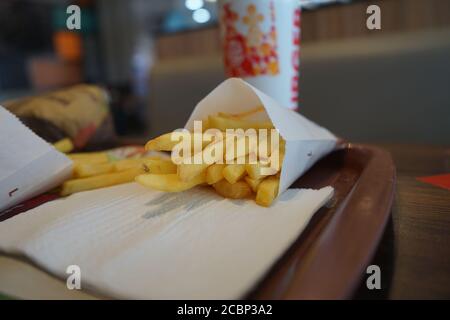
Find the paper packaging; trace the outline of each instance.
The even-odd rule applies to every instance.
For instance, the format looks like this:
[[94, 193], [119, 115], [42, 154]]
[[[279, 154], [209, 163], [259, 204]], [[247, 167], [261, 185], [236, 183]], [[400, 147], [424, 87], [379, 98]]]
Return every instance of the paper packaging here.
[[271, 120], [275, 127], [279, 130], [280, 134], [286, 141], [286, 151], [282, 166], [280, 181], [279, 194], [283, 192], [318, 160], [333, 150], [336, 146], [337, 138], [325, 128], [319, 126], [296, 112], [280, 106], [275, 100], [239, 78], [230, 78], [222, 83], [201, 101], [197, 104], [185, 126], [186, 129], [193, 130], [194, 120], [201, 120], [205, 118], [209, 115], [215, 115], [219, 112], [237, 113], [246, 111], [261, 105], [265, 108], [267, 114], [262, 116]]
[[35, 134], [16, 117], [0, 105], [0, 212], [34, 196], [45, 192], [57, 186], [65, 180], [70, 177], [72, 169], [72, 161], [63, 154], [59, 152], [51, 145]]
[[[79, 266], [81, 273], [81, 290], [96, 293], [101, 296], [129, 299], [241, 299], [267, 274], [271, 267], [292, 244], [307, 225], [314, 213], [332, 197], [334, 188], [326, 187], [319, 190], [303, 189], [289, 189], [269, 208], [259, 207], [254, 201], [225, 199], [208, 188], [194, 188], [181, 193], [166, 193], [146, 188], [136, 183], [131, 183], [77, 193], [68, 197], [49, 202], [0, 223], [0, 252], [23, 256], [61, 279], [66, 293], [67, 267], [73, 265]], [[15, 288], [20, 288], [20, 283], [26, 282], [25, 289], [28, 293], [29, 282], [37, 285], [32, 277], [21, 275], [21, 280], [13, 282]], [[41, 298], [53, 287], [49, 284], [42, 287]], [[0, 291], [8, 292], [2, 284], [0, 275]]]

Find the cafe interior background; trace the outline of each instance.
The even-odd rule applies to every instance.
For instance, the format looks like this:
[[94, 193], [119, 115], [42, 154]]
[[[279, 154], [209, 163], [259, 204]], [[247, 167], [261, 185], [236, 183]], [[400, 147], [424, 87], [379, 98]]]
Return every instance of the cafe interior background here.
[[[70, 2], [59, 0], [2, 0], [0, 4], [0, 101], [49, 91], [79, 83], [95, 83], [106, 87], [110, 93], [112, 118], [117, 136], [126, 139], [144, 139], [183, 126], [196, 103], [224, 79], [216, 1], [198, 0], [86, 0]], [[299, 90], [299, 112], [349, 140], [359, 142], [432, 144], [445, 145], [450, 144], [450, 91], [448, 87], [450, 72], [450, 1], [440, 0], [359, 0], [352, 1], [310, 0], [302, 1], [301, 32], [301, 67]], [[66, 27], [66, 7], [72, 3], [79, 4], [82, 12], [82, 29], [69, 32]], [[368, 30], [366, 26], [366, 7], [376, 3], [381, 9], [381, 30]]]
[[[448, 148], [450, 141], [450, 0], [302, 0], [299, 99], [299, 112], [348, 141], [375, 144], [388, 150], [402, 165], [401, 172], [397, 171], [400, 187], [394, 208], [395, 240], [404, 239], [394, 248], [384, 245], [386, 235], [379, 252], [390, 258], [395, 249], [402, 253], [390, 269], [398, 270], [390, 297], [436, 297], [448, 295], [448, 244], [443, 243], [448, 237], [445, 190], [419, 188], [414, 177], [421, 175], [441, 174], [448, 166]], [[106, 88], [110, 96], [110, 112], [109, 123], [98, 145], [90, 144], [80, 151], [86, 151], [136, 143], [141, 145], [150, 138], [183, 126], [196, 104], [225, 79], [216, 0], [83, 0], [75, 1], [53, 0], [1, 0], [0, 5], [0, 105], [3, 101], [48, 92], [80, 83], [94, 83]], [[71, 3], [81, 7], [81, 30], [66, 30], [66, 8]], [[373, 3], [381, 8], [381, 30], [368, 30], [366, 8]], [[425, 189], [434, 211], [421, 202], [425, 197], [415, 198]], [[423, 280], [414, 282], [419, 271]], [[381, 281], [388, 282], [392, 274]], [[390, 220], [388, 231], [393, 228]]]

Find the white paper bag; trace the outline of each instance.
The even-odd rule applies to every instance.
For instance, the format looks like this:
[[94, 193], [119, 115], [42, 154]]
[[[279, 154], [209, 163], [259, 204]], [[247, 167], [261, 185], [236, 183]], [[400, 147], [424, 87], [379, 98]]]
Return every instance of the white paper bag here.
[[327, 129], [323, 128], [294, 111], [282, 107], [273, 99], [244, 81], [238, 78], [231, 78], [223, 82], [202, 100], [197, 104], [185, 126], [186, 129], [193, 130], [194, 124], [194, 120], [201, 120], [210, 115], [215, 115], [219, 112], [239, 113], [247, 111], [261, 105], [265, 108], [268, 117], [279, 131], [282, 138], [286, 140], [286, 151], [282, 166], [280, 181], [279, 194], [283, 192], [318, 160], [333, 150], [336, 146], [337, 138], [331, 133]]
[[47, 191], [57, 186], [71, 175], [72, 167], [72, 161], [67, 157], [34, 133], [12, 114], [0, 105], [0, 212], [34, 196]]

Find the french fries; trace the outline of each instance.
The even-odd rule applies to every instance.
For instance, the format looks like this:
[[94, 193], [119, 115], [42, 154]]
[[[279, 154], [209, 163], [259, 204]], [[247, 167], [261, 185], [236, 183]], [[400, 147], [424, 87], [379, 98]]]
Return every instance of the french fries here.
[[152, 158], [132, 158], [130, 159], [124, 159], [113, 162], [114, 171], [121, 171], [133, 168], [141, 167], [145, 162], [146, 161], [150, 160]]
[[145, 171], [152, 174], [173, 174], [177, 173], [177, 166], [169, 159], [151, 159], [146, 161], [145, 161], [143, 165]]
[[178, 165], [177, 172], [178, 176], [181, 181], [187, 182], [202, 174], [206, 173], [206, 169], [207, 169], [209, 165], [205, 163], [201, 163], [203, 164], [182, 164]]
[[62, 188], [60, 193], [63, 197], [74, 193], [84, 191], [100, 188], [111, 186], [124, 183], [133, 181], [136, 176], [143, 172], [141, 171], [143, 170], [134, 168], [135, 169], [129, 169], [121, 172], [109, 173], [86, 178], [74, 179], [68, 180], [63, 183]]
[[[202, 150], [193, 152], [194, 139], [198, 125], [194, 123], [194, 133], [185, 131], [180, 136], [180, 140], [172, 141], [172, 133], [168, 133], [151, 140], [145, 146], [147, 150], [172, 151], [173, 163], [167, 160], [157, 160], [143, 163], [146, 172], [136, 177], [136, 181], [145, 186], [158, 190], [168, 192], [179, 192], [187, 190], [196, 186], [206, 184], [212, 186], [216, 192], [224, 197], [233, 199], [254, 198], [257, 204], [266, 207], [271, 205], [278, 194], [281, 165], [285, 150], [285, 141], [280, 137], [278, 132], [270, 131], [274, 127], [271, 121], [251, 121], [246, 118], [264, 110], [262, 106], [239, 114], [220, 113], [217, 115], [210, 115], [202, 122], [203, 133], [206, 127], [222, 134], [221, 138], [210, 136], [200, 143]], [[226, 129], [235, 129], [231, 136]], [[269, 129], [270, 133], [258, 131], [261, 129]], [[191, 144], [185, 147], [186, 138]], [[279, 154], [279, 158], [272, 158]], [[173, 158], [178, 154], [179, 158]], [[196, 141], [198, 146], [200, 141]]]
[[269, 207], [278, 194], [279, 182], [279, 178], [277, 177], [269, 177], [261, 181], [261, 182], [257, 188], [256, 200], [255, 200], [257, 204], [265, 207]]
[[244, 157], [250, 154], [254, 154], [256, 159], [258, 140], [258, 135], [247, 135], [237, 135], [230, 137], [232, 138], [225, 139], [225, 148], [224, 157], [225, 161], [229, 161], [238, 158]]
[[85, 163], [80, 163], [74, 167], [73, 172], [74, 177], [79, 178], [83, 178], [98, 175], [112, 172], [114, 169], [114, 165], [111, 163], [91, 163], [87, 162]]
[[232, 114], [221, 112], [218, 113], [218, 116], [226, 118], [235, 119], [240, 119], [245, 118], [254, 114], [260, 112], [264, 111], [264, 107], [260, 106], [257, 107], [248, 111], [236, 114]]
[[244, 178], [248, 185], [251, 187], [252, 191], [256, 193], [259, 185], [262, 182], [263, 178], [259, 179], [253, 179], [250, 177], [249, 176], [245, 176]]
[[54, 147], [59, 151], [63, 153], [67, 153], [71, 152], [74, 148], [74, 146], [72, 142], [69, 138], [66, 138], [62, 139], [53, 144]]
[[[245, 165], [245, 169], [249, 177], [255, 180], [259, 180], [263, 178], [268, 175], [274, 175], [279, 171], [274, 168], [269, 167], [268, 165], [264, 165], [259, 162], [258, 163], [252, 164], [247, 164]], [[264, 175], [262, 171], [263, 168], [266, 170]]]
[[227, 118], [219, 116], [209, 116], [208, 120], [210, 128], [216, 128], [222, 131], [226, 131], [226, 129], [242, 129], [246, 130], [247, 129], [272, 129], [274, 128], [273, 124], [269, 121], [259, 122], [251, 122], [244, 120], [236, 118], [237, 119], [231, 118]]
[[252, 195], [252, 191], [250, 187], [247, 183], [243, 181], [239, 181], [233, 184], [232, 184], [225, 180], [222, 180], [212, 185], [216, 192], [224, 197], [234, 199], [238, 199], [247, 198]]
[[106, 152], [95, 152], [91, 153], [77, 153], [68, 155], [74, 162], [72, 179], [65, 182], [62, 186], [60, 193], [63, 196], [82, 191], [89, 190], [133, 181], [135, 177], [145, 171], [159, 174], [176, 173], [176, 166], [169, 160], [164, 160], [159, 157], [136, 158], [111, 161]]
[[207, 168], [206, 177], [206, 182], [210, 185], [214, 184], [220, 181], [224, 178], [223, 171], [223, 169], [227, 166], [224, 164], [213, 164]]
[[224, 177], [230, 184], [234, 184], [235, 183], [242, 178], [245, 174], [246, 173], [245, 164], [229, 164], [224, 168], [222, 173]]
[[[141, 184], [159, 190], [169, 192], [180, 192], [204, 184], [210, 185], [222, 196], [235, 199], [255, 197], [258, 205], [269, 206], [278, 195], [280, 168], [271, 168], [268, 163], [264, 162], [265, 156], [259, 153], [259, 129], [274, 129], [273, 124], [269, 121], [251, 121], [247, 119], [256, 113], [264, 111], [263, 107], [259, 106], [248, 111], [237, 114], [220, 113], [216, 115], [211, 115], [202, 121], [203, 141], [194, 141], [197, 137], [189, 132], [177, 132], [179, 140], [173, 140], [172, 133], [167, 133], [149, 141], [145, 146], [145, 150], [173, 151], [182, 139], [189, 137], [191, 144], [191, 153], [185, 155], [191, 157], [191, 163], [175, 163], [170, 160], [151, 158], [128, 159], [111, 162], [106, 152], [77, 153], [67, 154], [74, 162], [74, 178], [65, 182], [62, 187], [61, 194], [66, 195], [81, 191], [104, 187], [135, 180]], [[214, 129], [218, 132], [224, 133], [229, 129], [241, 129], [240, 133], [231, 139], [218, 140], [208, 130], [205, 134], [206, 129]], [[201, 147], [201, 151], [213, 156], [213, 162], [208, 162], [202, 157], [200, 163], [195, 162], [198, 150], [193, 146]], [[270, 157], [273, 146], [272, 137], [268, 135], [267, 157]], [[285, 141], [281, 139], [279, 144], [281, 159], [284, 155]], [[56, 145], [63, 151], [67, 149], [67, 140]], [[250, 158], [257, 160], [257, 163], [248, 163]], [[248, 129], [254, 129], [257, 133], [252, 135]], [[245, 159], [245, 163], [241, 163], [239, 159]]]
[[[177, 145], [184, 135], [188, 135], [191, 139], [191, 145], [194, 146], [194, 136], [189, 133], [185, 132], [178, 132], [176, 136], [172, 136], [173, 132], [169, 132], [147, 142], [145, 146], [145, 150], [149, 151], [153, 150], [154, 151], [171, 151]], [[211, 142], [208, 141], [201, 141], [202, 145], [202, 149]]]
[[[150, 150], [167, 151], [171, 151], [175, 145], [179, 142], [178, 140], [174, 141], [172, 138], [172, 132], [170, 132], [162, 135], [156, 138], [151, 140], [146, 143], [145, 148], [148, 152]], [[182, 133], [179, 134], [182, 135]], [[180, 138], [181, 140], [181, 135]]]
[[[186, 182], [196, 176], [204, 173], [211, 164], [204, 162], [197, 164], [195, 163], [195, 159], [197, 155], [195, 155], [190, 158], [191, 163], [182, 163], [178, 165], [177, 173], [180, 179], [181, 180]], [[210, 149], [213, 149], [217, 145], [223, 151], [224, 146], [226, 141], [215, 141], [208, 144], [204, 150], [206, 152], [211, 153]]]
[[206, 182], [206, 172], [196, 176], [190, 180], [185, 182], [180, 180], [177, 174], [146, 174], [140, 175], [136, 177], [136, 181], [141, 184], [148, 187], [162, 191], [171, 192], [179, 192], [184, 191], [190, 189], [195, 186], [202, 184]]

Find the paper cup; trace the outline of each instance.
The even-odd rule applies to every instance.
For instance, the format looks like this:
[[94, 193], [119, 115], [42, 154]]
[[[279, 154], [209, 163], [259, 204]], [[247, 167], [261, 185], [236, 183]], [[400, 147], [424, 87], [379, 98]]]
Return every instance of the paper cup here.
[[317, 161], [335, 148], [337, 144], [337, 138], [326, 129], [318, 125], [296, 112], [280, 106], [276, 101], [248, 83], [238, 78], [230, 78], [222, 83], [197, 104], [185, 126], [189, 130], [193, 130], [195, 120], [201, 120], [210, 115], [215, 115], [219, 112], [236, 113], [247, 111], [262, 105], [266, 112], [261, 115], [270, 120], [286, 142], [285, 156], [282, 165], [280, 180], [279, 195], [283, 192]]
[[219, 0], [219, 14], [225, 73], [229, 77], [240, 77], [260, 90], [272, 97], [283, 107], [296, 110], [298, 106], [298, 88], [300, 56], [300, 5], [298, 0]]

